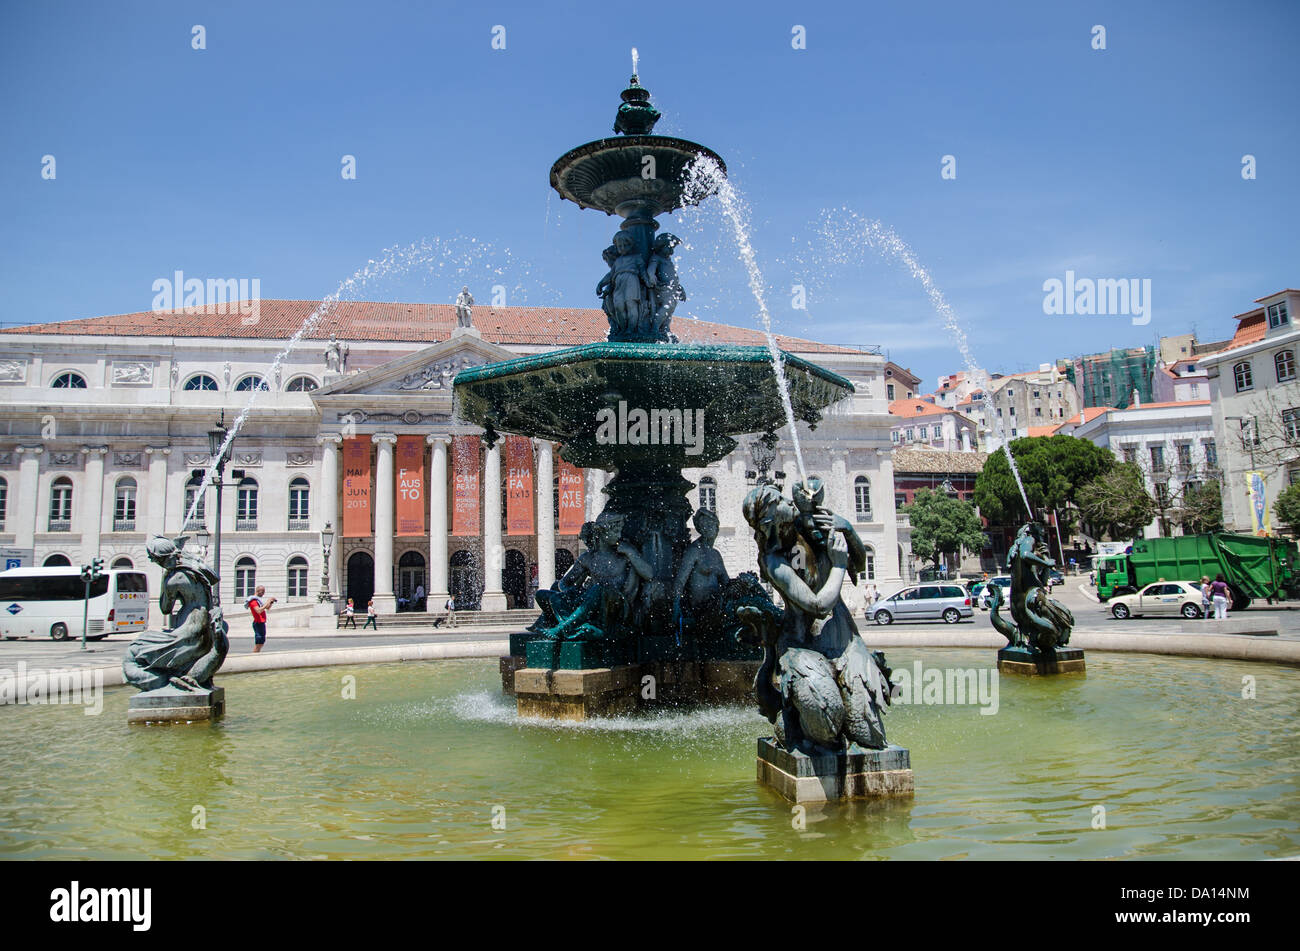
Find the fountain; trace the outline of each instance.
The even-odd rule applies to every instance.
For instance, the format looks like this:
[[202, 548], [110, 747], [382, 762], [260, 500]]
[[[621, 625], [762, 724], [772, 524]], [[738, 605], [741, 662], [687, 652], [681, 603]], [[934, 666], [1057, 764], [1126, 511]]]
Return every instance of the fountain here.
[[561, 456], [574, 465], [614, 472], [601, 516], [583, 530], [588, 549], [565, 577], [537, 597], [543, 614], [529, 630], [511, 637], [511, 656], [502, 660], [503, 688], [515, 694], [520, 713], [580, 718], [637, 706], [645, 677], [652, 677], [659, 702], [667, 692], [683, 700], [747, 693], [761, 653], [759, 645], [742, 641], [735, 606], [767, 597], [756, 575], [706, 571], [710, 542], [693, 541], [688, 526], [693, 514], [682, 469], [703, 467], [730, 454], [740, 434], [769, 433], [800, 420], [816, 425], [824, 409], [854, 392], [850, 382], [814, 364], [773, 347], [680, 344], [671, 329], [673, 310], [685, 296], [671, 258], [678, 239], [659, 230], [658, 216], [706, 200], [725, 184], [725, 164], [711, 149], [683, 138], [652, 134], [659, 115], [635, 73], [621, 96], [612, 136], [582, 145], [560, 156], [550, 171], [550, 184], [562, 198], [623, 220], [604, 256], [608, 271], [595, 287], [609, 321], [607, 341], [465, 369], [454, 381], [458, 417], [483, 427], [490, 446], [505, 432], [561, 443]]

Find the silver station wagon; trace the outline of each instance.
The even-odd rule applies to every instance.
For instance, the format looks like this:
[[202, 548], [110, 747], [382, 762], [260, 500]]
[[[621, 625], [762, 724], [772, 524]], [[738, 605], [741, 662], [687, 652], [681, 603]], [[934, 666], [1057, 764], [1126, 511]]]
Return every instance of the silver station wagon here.
[[866, 611], [867, 619], [883, 625], [894, 621], [925, 620], [942, 620], [951, 624], [973, 616], [972, 600], [967, 590], [958, 584], [930, 583], [906, 588], [873, 604]]

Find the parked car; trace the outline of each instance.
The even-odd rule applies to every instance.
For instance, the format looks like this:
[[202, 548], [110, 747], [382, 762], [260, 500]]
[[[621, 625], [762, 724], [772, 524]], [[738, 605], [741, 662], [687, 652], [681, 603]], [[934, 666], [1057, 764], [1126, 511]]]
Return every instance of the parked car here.
[[981, 586], [978, 595], [977, 605], [982, 610], [989, 610], [991, 594], [988, 589], [989, 585], [996, 584], [1001, 587], [1004, 603], [1010, 600], [1011, 579], [1009, 575], [1000, 575], [989, 579], [989, 583]]
[[1199, 585], [1189, 582], [1171, 582], [1165, 581], [1148, 585], [1136, 593], [1116, 596], [1110, 599], [1111, 613], [1115, 618], [1123, 620], [1132, 616], [1181, 614], [1184, 618], [1193, 619], [1202, 617], [1201, 594]]
[[957, 584], [940, 584], [936, 583], [911, 586], [877, 602], [866, 610], [866, 618], [882, 625], [891, 623], [895, 620], [942, 620], [951, 624], [973, 616], [972, 599], [965, 589]]
[[1048, 580], [1049, 588], [1064, 584], [1065, 582], [1065, 578], [1062, 572], [1058, 570], [1051, 570], [1048, 575]]

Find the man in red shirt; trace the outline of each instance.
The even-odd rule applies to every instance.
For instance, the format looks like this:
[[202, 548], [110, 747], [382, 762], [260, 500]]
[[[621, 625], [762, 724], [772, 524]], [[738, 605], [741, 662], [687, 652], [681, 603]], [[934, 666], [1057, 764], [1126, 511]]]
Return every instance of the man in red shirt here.
[[267, 612], [277, 599], [273, 597], [265, 601], [265, 586], [258, 586], [255, 595], [247, 600], [246, 605], [250, 610], [252, 617], [252, 625], [254, 633], [254, 653], [260, 652], [266, 640], [266, 628]]

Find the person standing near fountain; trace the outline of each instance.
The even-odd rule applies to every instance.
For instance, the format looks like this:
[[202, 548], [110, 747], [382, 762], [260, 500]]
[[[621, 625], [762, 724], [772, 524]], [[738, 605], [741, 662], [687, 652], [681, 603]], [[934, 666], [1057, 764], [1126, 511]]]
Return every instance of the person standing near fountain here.
[[268, 611], [277, 599], [273, 597], [264, 601], [265, 591], [265, 586], [258, 586], [254, 595], [245, 602], [245, 606], [249, 608], [252, 618], [252, 627], [254, 634], [254, 653], [260, 652], [266, 641], [267, 627], [266, 629]]

